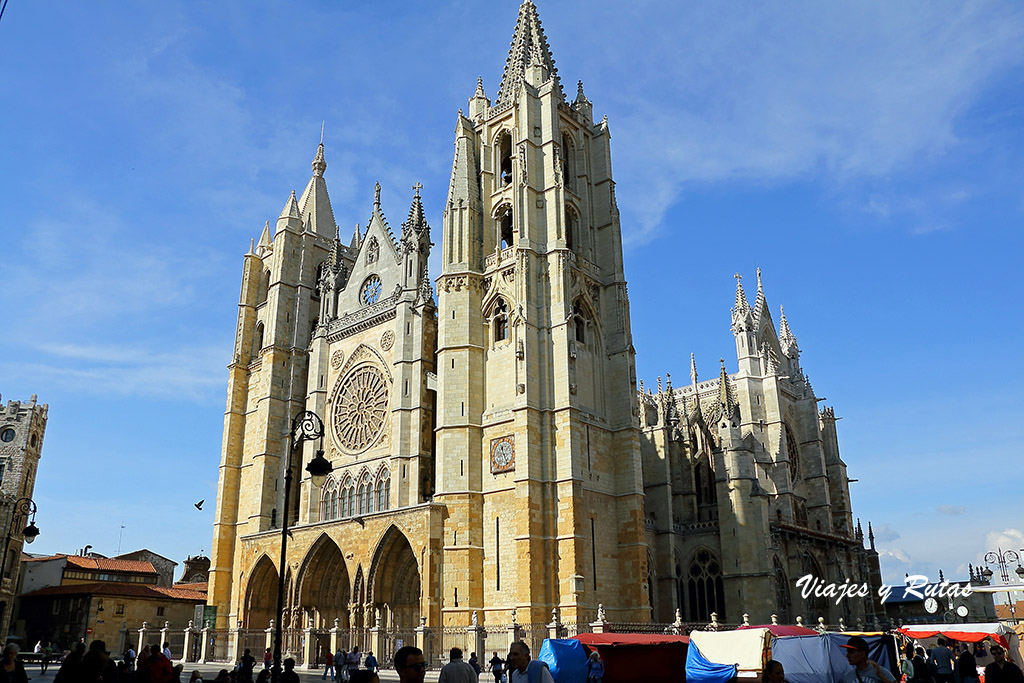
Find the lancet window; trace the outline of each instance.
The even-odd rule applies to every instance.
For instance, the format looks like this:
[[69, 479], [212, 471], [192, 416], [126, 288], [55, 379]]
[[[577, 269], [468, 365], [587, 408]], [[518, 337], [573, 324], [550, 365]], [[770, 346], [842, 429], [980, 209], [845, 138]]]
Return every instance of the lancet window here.
[[801, 463], [798, 443], [793, 433], [788, 424], [784, 424], [784, 429], [786, 442], [787, 456], [789, 460], [790, 473], [791, 481], [795, 482], [801, 475]]
[[720, 622], [725, 620], [725, 612], [724, 589], [720, 563], [715, 555], [708, 549], [702, 548], [694, 555], [687, 573], [687, 613], [689, 621], [704, 621], [709, 619], [712, 612], [716, 612]]
[[507, 305], [504, 299], [499, 298], [495, 305], [491, 316], [494, 342], [505, 341], [508, 337], [508, 312]]
[[506, 206], [503, 211], [499, 214], [498, 219], [499, 238], [502, 250], [512, 246], [514, 241], [512, 208]]
[[503, 187], [512, 183], [512, 142], [511, 135], [507, 132], [503, 132], [499, 138], [499, 187]]
[[376, 510], [383, 511], [390, 509], [390, 474], [388, 469], [383, 469], [379, 475], [376, 484]]

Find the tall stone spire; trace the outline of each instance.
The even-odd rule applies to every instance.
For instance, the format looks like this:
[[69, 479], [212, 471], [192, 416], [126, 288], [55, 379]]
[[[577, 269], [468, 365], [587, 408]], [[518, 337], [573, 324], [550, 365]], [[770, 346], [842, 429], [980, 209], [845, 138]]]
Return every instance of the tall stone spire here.
[[520, 8], [516, 26], [495, 104], [499, 106], [512, 102], [525, 76], [528, 66], [540, 67], [547, 75], [547, 79], [554, 79], [554, 85], [561, 99], [563, 95], [555, 66], [535, 5], [531, 0], [524, 0]]
[[321, 141], [311, 166], [313, 173], [298, 203], [301, 209], [303, 222], [307, 225], [309, 230], [329, 239], [338, 231], [323, 175], [327, 166], [324, 155], [324, 146]]
[[418, 182], [412, 187], [415, 191], [406, 222], [405, 221], [402, 225], [404, 235], [408, 230], [418, 234], [427, 229], [427, 225], [420, 195], [421, 184]]
[[796, 338], [789, 326], [784, 312], [784, 308], [780, 305], [780, 316], [779, 339], [783, 352], [787, 355], [791, 355], [791, 351], [799, 351]]
[[750, 307], [742, 285], [742, 276], [738, 273], [734, 275], [737, 282], [734, 307], [733, 312], [734, 315], [743, 315], [750, 311]]

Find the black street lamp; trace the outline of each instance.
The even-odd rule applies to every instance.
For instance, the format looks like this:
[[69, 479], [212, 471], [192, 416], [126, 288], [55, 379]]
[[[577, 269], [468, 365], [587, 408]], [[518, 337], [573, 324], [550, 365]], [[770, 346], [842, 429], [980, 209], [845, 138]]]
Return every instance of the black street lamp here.
[[305, 442], [320, 439], [321, 443], [313, 458], [305, 469], [310, 473], [314, 487], [320, 487], [333, 469], [332, 465], [324, 456], [322, 445], [324, 430], [323, 422], [314, 412], [306, 410], [300, 412], [295, 416], [290, 431], [284, 485], [284, 500], [281, 518], [281, 548], [274, 641], [274, 659], [271, 673], [273, 682], [278, 683], [282, 672], [282, 635], [284, 603], [284, 579], [287, 560], [288, 518], [292, 472], [293, 451]]
[[[1000, 548], [995, 551], [988, 551], [984, 557], [986, 568], [980, 572], [986, 581], [991, 581], [994, 573], [988, 564], [994, 564], [999, 568], [1002, 581], [1006, 584], [1010, 583], [1009, 566], [1012, 562], [1017, 565], [1014, 571], [1020, 579], [1024, 580], [1024, 567], [1020, 566], [1021, 557], [1016, 551], [1011, 549], [1004, 551]], [[1007, 594], [1009, 608], [1013, 622], [1017, 622], [1015, 608], [1010, 591], [1008, 589]]]
[[[10, 545], [14, 534], [15, 528], [25, 516], [30, 516], [29, 523], [20, 533], [25, 543], [32, 543], [40, 533], [34, 522], [37, 509], [35, 502], [27, 497], [21, 497], [14, 502], [13, 508], [6, 536], [2, 559], [0, 559], [0, 583], [6, 575], [7, 564]], [[0, 619], [5, 619], [2, 623], [6, 629], [6, 613], [8, 606], [5, 601], [0, 609]], [[12, 588], [12, 595], [15, 590]]]

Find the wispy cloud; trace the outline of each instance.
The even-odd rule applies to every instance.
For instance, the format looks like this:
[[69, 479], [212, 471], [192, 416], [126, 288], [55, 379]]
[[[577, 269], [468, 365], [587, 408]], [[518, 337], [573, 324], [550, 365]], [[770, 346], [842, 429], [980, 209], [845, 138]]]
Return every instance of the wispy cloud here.
[[965, 507], [951, 504], [946, 504], [937, 507], [936, 510], [939, 514], [955, 516], [965, 514]]
[[627, 237], [636, 243], [648, 240], [658, 231], [663, 214], [693, 184], [740, 180], [762, 183], [787, 181], [823, 172], [838, 188], [862, 178], [907, 172], [928, 164], [962, 142], [955, 125], [990, 80], [1022, 62], [1024, 27], [1018, 7], [978, 2], [951, 7], [922, 4], [799, 4], [788, 7], [744, 8], [742, 14], [723, 11], [721, 6], [690, 6], [684, 20], [667, 10], [662, 20], [651, 21], [651, 6], [624, 19], [646, 24], [645, 41], [652, 46], [678, 46], [658, 51], [666, 56], [653, 69], [626, 58], [631, 46], [609, 41], [607, 69], [627, 69], [612, 95], [617, 113], [611, 125], [620, 142], [616, 148], [617, 174], [627, 173], [634, 184], [621, 190], [621, 202], [639, 221]]

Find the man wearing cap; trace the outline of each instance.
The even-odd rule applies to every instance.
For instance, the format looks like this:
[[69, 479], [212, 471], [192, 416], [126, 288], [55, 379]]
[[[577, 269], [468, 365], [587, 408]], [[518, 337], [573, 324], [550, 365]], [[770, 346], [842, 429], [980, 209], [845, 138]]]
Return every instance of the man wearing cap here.
[[848, 673], [845, 679], [846, 683], [895, 683], [895, 677], [876, 662], [869, 659], [867, 642], [859, 636], [853, 636], [841, 647], [846, 648], [849, 663], [854, 667], [852, 671]]
[[1006, 658], [1003, 648], [997, 644], [993, 644], [990, 648], [990, 652], [994, 659], [994, 662], [985, 667], [985, 679], [986, 683], [1002, 683], [1006, 682], [1019, 683], [1024, 682], [1024, 674], [1016, 664]]

